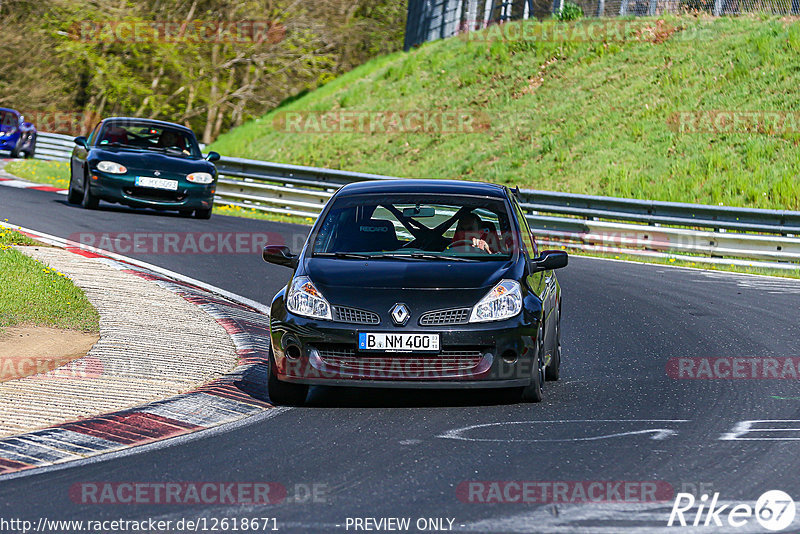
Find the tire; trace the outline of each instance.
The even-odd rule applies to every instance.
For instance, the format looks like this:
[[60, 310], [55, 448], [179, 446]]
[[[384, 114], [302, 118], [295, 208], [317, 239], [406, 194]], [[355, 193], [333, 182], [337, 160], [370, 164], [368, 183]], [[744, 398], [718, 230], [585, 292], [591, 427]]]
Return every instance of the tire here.
[[535, 358], [536, 366], [532, 371], [531, 381], [530, 385], [521, 388], [520, 395], [521, 402], [537, 403], [542, 401], [543, 397], [543, 390], [544, 374], [541, 363], [542, 362], [544, 337], [543, 323], [540, 322], [539, 330], [537, 336], [537, 346]]
[[92, 210], [97, 208], [99, 204], [99, 199], [92, 194], [89, 185], [89, 177], [87, 174], [84, 179], [84, 189], [81, 204], [83, 208]]
[[305, 402], [309, 387], [304, 384], [297, 384], [280, 381], [274, 373], [275, 362], [271, 345], [269, 350], [268, 371], [268, 392], [270, 400], [273, 404], [288, 406], [302, 406]]
[[545, 374], [545, 379], [548, 381], [558, 381], [560, 374], [560, 367], [562, 351], [561, 344], [560, 307], [558, 313], [556, 320], [555, 346], [553, 355], [550, 364], [546, 367]]
[[35, 140], [31, 145], [29, 149], [25, 153], [25, 157], [28, 158], [34, 158], [35, 156], [36, 147]]
[[82, 200], [82, 196], [78, 192], [74, 190], [72, 176], [70, 176], [68, 191], [67, 200], [70, 204], [80, 204]]
[[19, 148], [15, 146], [15, 148], [10, 151], [10, 157], [14, 159], [18, 158], [20, 154]]
[[194, 212], [194, 217], [198, 219], [210, 219], [212, 212], [212, 208], [209, 208], [205, 209], [196, 209]]

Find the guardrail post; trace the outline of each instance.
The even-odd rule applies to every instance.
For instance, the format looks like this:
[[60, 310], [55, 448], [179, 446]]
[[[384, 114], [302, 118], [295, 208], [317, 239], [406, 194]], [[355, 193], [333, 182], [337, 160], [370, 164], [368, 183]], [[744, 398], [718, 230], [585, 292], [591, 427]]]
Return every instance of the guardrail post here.
[[596, 17], [602, 17], [604, 16], [605, 8], [605, 0], [599, 0], [597, 9], [596, 13]]

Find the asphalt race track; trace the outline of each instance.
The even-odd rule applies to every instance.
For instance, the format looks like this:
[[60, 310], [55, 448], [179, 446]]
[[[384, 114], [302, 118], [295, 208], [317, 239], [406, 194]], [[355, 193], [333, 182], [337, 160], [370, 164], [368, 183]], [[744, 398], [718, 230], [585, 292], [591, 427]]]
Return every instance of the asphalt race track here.
[[[248, 420], [244, 424], [82, 464], [0, 480], [0, 515], [28, 519], [157, 519], [274, 517], [281, 532], [344, 532], [349, 517], [451, 518], [456, 531], [505, 532], [653, 532], [665, 530], [672, 503], [490, 503], [470, 502], [456, 489], [466, 481], [648, 481], [691, 492], [696, 488], [719, 493], [720, 502], [753, 502], [764, 492], [775, 488], [800, 497], [800, 422], [800, 414], [800, 386], [797, 380], [676, 380], [666, 374], [670, 357], [796, 357], [800, 351], [800, 282], [785, 281], [574, 257], [568, 267], [558, 273], [564, 291], [562, 380], [547, 384], [543, 404], [510, 404], [498, 393], [312, 389], [310, 406]], [[98, 212], [67, 205], [63, 194], [0, 187], [0, 219], [65, 238], [79, 232], [275, 232], [295, 249], [305, 227], [219, 216], [203, 221], [103, 204]], [[276, 506], [138, 505], [75, 504], [68, 494], [74, 483], [103, 482], [179, 482], [183, 481], [276, 482], [285, 486], [290, 497]], [[289, 270], [263, 263], [258, 254], [128, 254], [264, 303], [288, 280]], [[745, 529], [699, 527], [700, 532], [764, 532], [753, 519]], [[317, 486], [318, 499], [304, 500], [303, 488]], [[767, 423], [742, 423], [755, 420], [780, 420]]]

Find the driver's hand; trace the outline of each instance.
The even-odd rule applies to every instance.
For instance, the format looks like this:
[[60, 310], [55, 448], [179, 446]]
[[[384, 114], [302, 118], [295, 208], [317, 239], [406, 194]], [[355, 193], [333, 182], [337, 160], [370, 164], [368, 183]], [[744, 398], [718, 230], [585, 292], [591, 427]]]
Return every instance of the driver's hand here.
[[484, 251], [490, 254], [492, 254], [488, 244], [482, 239], [476, 238], [478, 237], [473, 237], [472, 240], [472, 246], [479, 249]]

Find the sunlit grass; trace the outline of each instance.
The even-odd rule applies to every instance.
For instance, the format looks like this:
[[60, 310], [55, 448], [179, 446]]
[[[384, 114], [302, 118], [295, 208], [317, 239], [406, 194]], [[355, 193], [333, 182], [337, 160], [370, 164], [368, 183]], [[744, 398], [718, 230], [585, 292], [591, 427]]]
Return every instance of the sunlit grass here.
[[69, 185], [70, 163], [65, 162], [38, 160], [12, 160], [7, 163], [4, 169], [8, 172], [20, 178], [32, 181], [66, 189]]
[[92, 332], [99, 332], [99, 315], [80, 288], [74, 285], [66, 275], [39, 262], [19, 252], [13, 245], [36, 245], [35, 241], [13, 230], [0, 227], [0, 310], [0, 328], [25, 325], [32, 326], [43, 326]]
[[[536, 189], [646, 199], [782, 209], [800, 209], [800, 124], [787, 133], [679, 133], [670, 119], [676, 112], [704, 110], [797, 112], [797, 58], [800, 53], [800, 23], [796, 19], [751, 16], [708, 18], [688, 16], [664, 18], [668, 24], [683, 28], [662, 42], [636, 41], [524, 41], [468, 42], [458, 37], [426, 44], [408, 53], [397, 53], [374, 60], [260, 118], [222, 135], [210, 148], [224, 155], [413, 178], [446, 178], [485, 181]], [[364, 111], [463, 110], [488, 114], [492, 126], [486, 133], [428, 135], [417, 133], [291, 133], [277, 129], [273, 121], [284, 111]], [[656, 25], [656, 18], [638, 18], [635, 23]]]

